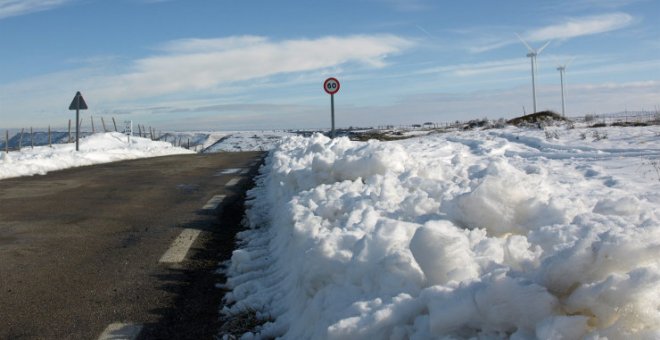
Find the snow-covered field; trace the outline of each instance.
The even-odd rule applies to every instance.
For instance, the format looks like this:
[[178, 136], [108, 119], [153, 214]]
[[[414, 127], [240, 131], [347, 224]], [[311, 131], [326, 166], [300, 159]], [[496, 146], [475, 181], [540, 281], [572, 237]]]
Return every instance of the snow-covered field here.
[[256, 187], [249, 194], [248, 229], [240, 234], [240, 244], [226, 268], [230, 292], [225, 299], [234, 305], [223, 310], [227, 316], [253, 310], [266, 323], [243, 338], [332, 339], [438, 339], [474, 338], [485, 339], [660, 339], [660, 126], [632, 128], [526, 130], [515, 128], [441, 134], [394, 142], [352, 142], [345, 138], [332, 140], [320, 135], [289, 138], [267, 157]]
[[161, 136], [160, 140], [167, 141], [175, 145], [180, 145], [187, 148], [190, 144], [190, 149], [205, 153], [230, 152], [257, 151], [267, 151], [275, 147], [280, 140], [287, 136], [291, 136], [294, 134], [278, 131], [214, 131], [210, 132], [169, 132]]
[[270, 131], [247, 131], [243, 132], [229, 132], [221, 138], [218, 138], [214, 144], [206, 147], [204, 153], [225, 152], [259, 151], [267, 151], [273, 149], [285, 137], [294, 136], [290, 133]]
[[79, 145], [80, 152], [75, 152], [75, 143], [67, 144], [55, 144], [51, 147], [45, 146], [40, 146], [32, 148], [27, 147], [18, 152], [0, 152], [0, 179], [41, 174], [53, 171], [74, 167], [131, 159], [178, 154], [194, 153], [185, 149], [174, 147], [167, 142], [152, 141], [146, 138], [132, 137], [130, 145], [126, 136], [120, 133], [112, 132], [95, 134], [81, 139]]

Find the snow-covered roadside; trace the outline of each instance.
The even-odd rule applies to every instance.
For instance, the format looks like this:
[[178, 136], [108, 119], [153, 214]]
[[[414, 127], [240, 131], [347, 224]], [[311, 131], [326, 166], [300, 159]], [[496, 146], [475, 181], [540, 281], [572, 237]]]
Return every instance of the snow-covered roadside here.
[[256, 188], [249, 193], [248, 230], [240, 234], [241, 244], [227, 267], [230, 307], [223, 311], [228, 314], [251, 310], [267, 322], [254, 334], [244, 334], [244, 338], [280, 336], [291, 339], [427, 339], [431, 338], [594, 339], [600, 337], [650, 339], [660, 338], [660, 173], [660, 127], [633, 128], [528, 130], [514, 128], [437, 135], [396, 142], [352, 142], [345, 138], [331, 140], [322, 136], [289, 138], [268, 156]]
[[56, 144], [51, 147], [43, 146], [33, 148], [25, 148], [18, 152], [0, 153], [0, 179], [41, 174], [53, 171], [74, 167], [132, 159], [178, 154], [195, 153], [186, 149], [174, 147], [168, 142], [151, 141], [150, 139], [135, 137], [131, 137], [131, 143], [129, 144], [126, 136], [120, 133], [113, 132], [109, 133], [100, 133], [81, 139], [79, 145], [80, 152], [75, 152], [75, 144]]

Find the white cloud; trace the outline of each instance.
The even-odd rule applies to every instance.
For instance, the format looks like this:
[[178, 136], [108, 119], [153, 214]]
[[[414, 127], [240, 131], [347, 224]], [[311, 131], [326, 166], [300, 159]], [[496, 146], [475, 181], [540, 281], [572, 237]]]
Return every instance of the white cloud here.
[[51, 9], [68, 3], [71, 0], [0, 0], [0, 19], [28, 14], [31, 13]]
[[600, 15], [576, 18], [572, 18], [563, 23], [544, 27], [527, 32], [524, 36], [525, 39], [531, 41], [541, 41], [557, 39], [563, 40], [577, 37], [608, 32], [624, 28], [633, 23], [633, 17], [625, 13], [612, 13]]
[[266, 43], [269, 42], [267, 38], [260, 36], [253, 36], [248, 35], [244, 36], [237, 36], [221, 38], [207, 39], [189, 38], [191, 39], [181, 39], [168, 42], [162, 45], [160, 49], [173, 54], [198, 53], [205, 52], [217, 52], [243, 48]]
[[543, 6], [554, 12], [561, 11], [575, 12], [576, 11], [592, 11], [601, 9], [614, 10], [620, 8], [626, 7], [633, 4], [649, 0], [564, 0], [562, 1], [557, 1], [544, 3]]
[[658, 88], [660, 85], [660, 81], [649, 80], [647, 81], [639, 81], [620, 83], [609, 82], [597, 84], [589, 84], [579, 85], [575, 87], [582, 90], [598, 91], [596, 90], [608, 90], [631, 89]]
[[514, 71], [520, 71], [527, 70], [529, 67], [527, 63], [523, 62], [523, 58], [514, 58], [510, 59], [467, 64], [452, 65], [438, 68], [434, 70], [428, 70], [430, 71], [444, 73], [448, 73], [455, 76], [461, 77], [476, 76], [486, 74], [490, 74]]
[[[527, 42], [543, 42], [551, 40], [565, 40], [578, 37], [603, 33], [618, 30], [626, 27], [630, 25], [635, 21], [634, 17], [626, 13], [618, 12], [599, 15], [569, 18], [560, 23], [546, 26], [526, 31], [521, 35]], [[482, 37], [467, 45], [466, 49], [471, 53], [482, 53], [519, 43], [519, 40], [514, 37], [514, 28], [506, 28], [498, 27], [497, 32], [495, 36], [490, 35], [486, 37]], [[488, 27], [489, 31], [494, 29], [492, 27]], [[468, 30], [471, 33], [475, 30]]]
[[370, 0], [373, 2], [378, 2], [383, 3], [399, 11], [408, 12], [421, 11], [427, 9], [428, 7], [423, 0]]
[[507, 39], [503, 40], [499, 40], [495, 42], [491, 42], [483, 43], [472, 45], [467, 48], [470, 53], [481, 53], [497, 49], [513, 44], [517, 42], [517, 40], [511, 39]]
[[264, 37], [244, 36], [215, 39], [193, 39], [177, 40], [164, 44], [151, 56], [135, 60], [127, 64], [119, 64], [123, 58], [102, 58], [100, 62], [84, 63], [84, 67], [44, 75], [7, 84], [0, 84], [0, 103], [21, 102], [20, 106], [7, 105], [5, 109], [30, 116], [34, 112], [65, 112], [72, 95], [78, 90], [82, 90], [89, 106], [100, 112], [121, 108], [127, 112], [167, 100], [180, 100], [187, 97], [197, 102], [207, 100], [216, 104], [218, 100], [230, 98], [235, 102], [253, 101], [255, 88], [272, 90], [275, 85], [279, 91], [300, 87], [300, 77], [322, 80], [328, 70], [355, 69], [373, 69], [385, 66], [388, 55], [399, 53], [414, 45], [412, 41], [394, 35], [354, 36], [274, 41]]
[[113, 98], [125, 98], [148, 97], [189, 90], [211, 90], [219, 86], [242, 81], [258, 79], [280, 74], [304, 72], [329, 68], [348, 63], [357, 63], [376, 68], [386, 66], [385, 59], [388, 55], [400, 52], [414, 44], [410, 41], [393, 35], [380, 35], [376, 36], [357, 35], [345, 37], [327, 37], [316, 39], [287, 40], [275, 42], [263, 37], [245, 36], [216, 39], [190, 39], [173, 41], [163, 46], [164, 54], [140, 59], [134, 62], [131, 71], [104, 81], [104, 95]]

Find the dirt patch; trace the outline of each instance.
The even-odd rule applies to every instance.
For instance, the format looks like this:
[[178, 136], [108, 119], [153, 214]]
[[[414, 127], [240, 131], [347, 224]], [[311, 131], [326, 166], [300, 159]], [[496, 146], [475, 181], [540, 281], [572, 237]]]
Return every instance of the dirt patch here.
[[508, 124], [520, 127], [529, 126], [535, 126], [540, 127], [548, 125], [552, 125], [556, 123], [567, 122], [571, 122], [568, 119], [554, 112], [550, 111], [543, 111], [515, 118], [507, 121]]

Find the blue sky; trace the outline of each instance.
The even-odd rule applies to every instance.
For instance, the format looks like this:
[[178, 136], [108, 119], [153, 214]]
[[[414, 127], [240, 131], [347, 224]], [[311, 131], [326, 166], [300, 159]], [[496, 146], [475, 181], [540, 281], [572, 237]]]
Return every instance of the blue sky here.
[[510, 118], [532, 111], [530, 63], [525, 46], [515, 36], [516, 32], [535, 49], [551, 40], [550, 44], [538, 57], [537, 90], [538, 109], [561, 110], [558, 66], [572, 60], [566, 71], [566, 98], [568, 115], [660, 108], [660, 0], [477, 1], [377, 0], [328, 1], [120, 0], [0, 0], [0, 128], [64, 126], [74, 114], [66, 109], [77, 90], [82, 92], [90, 108], [82, 115], [127, 120], [168, 130], [319, 128], [329, 126], [329, 96], [321, 89], [324, 78], [337, 77], [343, 86], [335, 98], [338, 127], [456, 121], [477, 118]]

